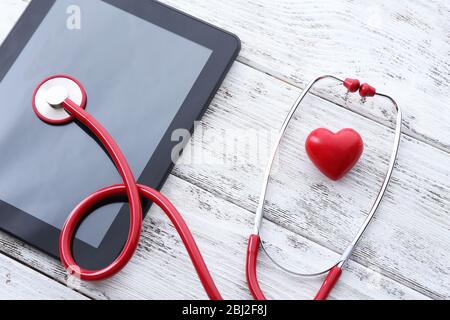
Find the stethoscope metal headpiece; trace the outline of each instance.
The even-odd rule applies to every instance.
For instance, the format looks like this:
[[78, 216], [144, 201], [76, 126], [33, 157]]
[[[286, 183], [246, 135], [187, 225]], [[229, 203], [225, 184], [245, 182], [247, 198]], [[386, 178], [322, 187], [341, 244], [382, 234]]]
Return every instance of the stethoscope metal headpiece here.
[[[393, 98], [387, 95], [381, 93], [377, 93], [373, 87], [364, 84], [366, 90], [371, 88], [373, 92], [370, 96], [379, 96], [387, 99], [391, 101], [394, 107], [397, 112], [395, 134], [389, 165], [385, 178], [377, 196], [366, 219], [360, 228], [349, 247], [346, 249], [337, 262], [327, 268], [327, 269], [312, 273], [305, 273], [292, 270], [283, 266], [274, 259], [266, 250], [261, 240], [261, 246], [271, 261], [281, 269], [291, 274], [299, 276], [316, 276], [324, 274], [336, 267], [342, 268], [349, 258], [357, 244], [373, 218], [385, 194], [392, 175], [397, 158], [399, 146], [401, 138], [402, 118], [402, 113], [400, 108]], [[277, 137], [276, 144], [272, 151], [270, 159], [265, 171], [263, 186], [261, 190], [259, 202], [257, 207], [253, 234], [259, 237], [264, 216], [264, 208], [270, 176], [274, 162], [277, 153], [282, 139], [287, 129], [290, 122], [293, 118], [295, 113], [301, 104], [305, 97], [311, 90], [316, 83], [325, 79], [332, 79], [345, 84], [345, 81], [335, 76], [330, 75], [326, 75], [317, 78], [310, 83], [295, 102], [290, 111], [285, 119]], [[367, 96], [362, 94], [363, 97]]]

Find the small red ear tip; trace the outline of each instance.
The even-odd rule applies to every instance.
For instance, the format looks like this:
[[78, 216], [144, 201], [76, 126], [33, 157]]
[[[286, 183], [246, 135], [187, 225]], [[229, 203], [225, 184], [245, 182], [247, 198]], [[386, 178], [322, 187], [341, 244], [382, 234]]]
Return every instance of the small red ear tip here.
[[376, 89], [368, 84], [367, 83], [363, 83], [365, 84], [361, 85], [359, 92], [360, 92], [361, 97], [371, 97], [375, 96], [376, 92]]
[[357, 79], [346, 78], [344, 82], [344, 86], [351, 92], [353, 93], [357, 91], [360, 87], [360, 81]]

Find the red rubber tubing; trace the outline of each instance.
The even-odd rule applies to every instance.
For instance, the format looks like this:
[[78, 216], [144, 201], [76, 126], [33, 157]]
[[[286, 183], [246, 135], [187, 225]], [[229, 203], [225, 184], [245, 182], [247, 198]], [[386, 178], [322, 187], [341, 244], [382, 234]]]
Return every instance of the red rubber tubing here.
[[[198, 247], [186, 223], [178, 211], [170, 201], [159, 192], [147, 186], [137, 185], [131, 170], [125, 157], [117, 144], [104, 127], [93, 117], [87, 112], [69, 99], [63, 102], [64, 109], [91, 131], [100, 141], [112, 159], [123, 180], [123, 184], [110, 186], [95, 192], [83, 200], [71, 213], [63, 227], [60, 238], [60, 257], [63, 264], [69, 272], [76, 273], [82, 280], [93, 281], [102, 280], [112, 276], [121, 270], [129, 261], [133, 255], [139, 242], [142, 224], [142, 210], [140, 197], [144, 197], [156, 204], [166, 213], [178, 232], [187, 250], [203, 286], [210, 299], [218, 300], [222, 298], [211, 276]], [[130, 222], [129, 231], [126, 243], [118, 257], [108, 266], [99, 270], [87, 270], [79, 267], [75, 261], [72, 252], [72, 244], [76, 228], [84, 217], [89, 214], [90, 210], [98, 204], [105, 200], [124, 195], [128, 197], [130, 208]]]
[[[260, 287], [259, 282], [257, 278], [257, 260], [260, 244], [260, 236], [252, 234], [249, 239], [248, 244], [246, 263], [246, 272], [247, 284], [250, 291], [252, 295], [255, 300], [266, 300], [266, 298]], [[316, 296], [313, 300], [326, 300], [329, 294], [337, 282], [339, 278], [342, 273], [342, 269], [336, 265], [335, 267], [331, 269]]]
[[[133, 255], [139, 242], [142, 224], [142, 210], [140, 196], [144, 197], [156, 204], [164, 211], [174, 225], [186, 248], [202, 284], [209, 298], [215, 300], [223, 300], [206, 265], [198, 247], [187, 225], [179, 212], [167, 198], [157, 191], [147, 186], [137, 185], [134, 177], [126, 159], [116, 142], [99, 122], [87, 112], [68, 98], [63, 103], [64, 109], [91, 131], [103, 145], [113, 161], [123, 180], [124, 184], [110, 186], [95, 192], [83, 200], [72, 212], [63, 226], [60, 238], [60, 258], [65, 268], [72, 273], [76, 273], [82, 280], [93, 281], [102, 280], [112, 276], [121, 270], [129, 261]], [[126, 243], [118, 257], [108, 266], [99, 270], [89, 270], [81, 268], [76, 263], [72, 253], [72, 244], [76, 229], [84, 217], [89, 214], [90, 210], [98, 204], [105, 200], [124, 195], [128, 197], [130, 208], [130, 221], [129, 232]], [[248, 245], [246, 264], [246, 276], [249, 289], [253, 297], [257, 300], [266, 300], [257, 280], [257, 260], [260, 244], [260, 236], [251, 234]], [[329, 273], [314, 300], [322, 300], [326, 299], [342, 273], [342, 269], [336, 266]]]
[[328, 296], [332, 290], [339, 279], [342, 273], [342, 269], [340, 267], [336, 266], [329, 271], [329, 272], [326, 278], [316, 296], [313, 300], [325, 300], [329, 297]]
[[246, 262], [246, 272], [247, 284], [250, 291], [252, 295], [255, 300], [267, 300], [261, 289], [257, 277], [257, 260], [260, 244], [260, 235], [251, 235], [249, 239], [248, 244]]

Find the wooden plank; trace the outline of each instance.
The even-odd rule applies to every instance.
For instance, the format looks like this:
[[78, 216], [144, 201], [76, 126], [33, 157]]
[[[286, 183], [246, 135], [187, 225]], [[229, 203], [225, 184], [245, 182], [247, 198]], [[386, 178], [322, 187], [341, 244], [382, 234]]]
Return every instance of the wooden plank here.
[[82, 300], [87, 298], [82, 295], [29, 268], [3, 255], [0, 255], [0, 300], [21, 299], [39, 300], [46, 299]]
[[[235, 33], [242, 39], [243, 45], [240, 61], [285, 81], [301, 87], [318, 75], [331, 73], [343, 76], [356, 76], [375, 85], [380, 90], [394, 95], [405, 111], [405, 133], [450, 152], [450, 94], [450, 40], [448, 33], [450, 26], [450, 6], [448, 1], [371, 1], [370, 5], [363, 1], [308, 0], [304, 1], [280, 0], [235, 0], [231, 1], [213, 0], [164, 0], [163, 2]], [[363, 114], [382, 123], [386, 123], [386, 105], [380, 104], [370, 111], [366, 109]], [[362, 112], [354, 107], [350, 110]]]
[[[229, 118], [223, 118], [235, 124], [237, 128], [243, 128], [248, 127], [253, 128], [257, 128], [261, 126], [271, 128], [275, 128], [279, 124], [281, 119], [284, 115], [283, 113], [286, 109], [292, 103], [292, 99], [297, 93], [295, 89], [287, 85], [282, 85], [261, 75], [255, 76], [253, 75], [254, 71], [250, 71], [240, 65], [238, 68], [242, 68], [238, 76], [234, 76], [233, 85], [233, 90], [229, 91], [225, 88], [216, 101], [213, 109], [208, 114], [208, 116], [215, 115], [221, 115], [229, 114]], [[244, 171], [248, 169], [245, 164], [240, 164], [231, 169], [232, 173], [235, 171], [241, 175], [241, 179], [236, 179], [236, 175], [230, 174], [229, 168], [217, 167], [210, 166], [208, 169], [202, 171], [197, 168], [200, 171], [196, 174], [199, 178], [196, 177], [192, 178], [193, 176], [189, 170], [184, 173], [185, 168], [180, 169], [177, 174], [181, 176], [190, 176], [189, 179], [204, 188], [208, 188], [213, 192], [233, 201], [240, 197], [244, 198], [241, 205], [245, 207], [249, 205], [254, 206], [256, 185], [258, 177], [252, 175]], [[25, 249], [14, 241], [7, 237], [5, 237], [4, 243], [9, 251], [7, 251], [24, 260], [31, 265], [42, 265], [46, 272], [53, 275], [61, 281], [64, 281], [64, 276], [63, 272], [53, 260], [49, 259], [35, 251], [27, 248]], [[419, 175], [420, 178], [416, 184], [412, 176], [409, 177], [407, 187], [411, 187], [412, 184], [417, 190], [417, 186], [421, 186], [422, 181], [433, 184], [436, 189], [430, 189], [429, 195], [433, 192], [437, 193], [436, 199], [440, 196], [441, 198], [448, 185], [443, 185], [439, 181], [436, 183], [435, 179], [441, 178], [443, 179], [448, 178], [448, 173], [444, 165], [447, 158], [442, 154], [436, 157], [435, 153], [436, 151], [431, 148], [427, 148], [423, 149], [422, 144], [419, 144], [417, 141], [409, 139], [408, 141], [415, 145], [419, 145], [416, 151], [427, 152], [436, 158], [442, 165], [443, 169], [443, 173], [440, 177], [433, 172], [431, 180], [428, 180], [423, 178], [426, 171]], [[127, 280], [129, 281], [119, 279], [117, 283], [110, 284], [110, 283], [101, 284], [99, 287], [95, 286], [82, 286], [83, 292], [86, 292], [95, 297], [119, 297], [119, 293], [116, 291], [124, 290], [125, 287], [134, 285], [134, 280]], [[333, 192], [323, 191], [324, 187], [318, 184], [316, 188], [318, 190], [313, 190], [316, 196], [323, 196], [324, 193], [331, 194], [331, 200], [327, 202], [330, 208], [334, 203], [337, 192], [332, 189]], [[214, 184], [202, 175], [211, 175], [213, 178], [216, 173], [219, 181], [226, 181], [222, 179], [224, 175], [230, 175], [232, 182], [224, 185]], [[444, 277], [448, 269], [446, 268], [440, 268], [440, 262], [437, 263], [431, 262], [431, 267], [438, 271], [431, 278], [431, 282], [434, 282], [440, 276]], [[429, 292], [427, 286], [422, 286], [422, 283], [414, 283], [413, 285], [433, 297], [442, 297], [442, 295], [433, 291], [434, 290], [440, 290], [434, 287], [434, 283], [432, 285], [433, 289]], [[218, 152], [218, 157], [221, 162], [224, 158], [223, 150], [221, 151], [215, 146], [213, 147], [214, 143], [209, 143], [206, 147], [202, 145], [201, 148], [208, 152], [212, 150]], [[135, 291], [128, 289], [128, 295], [132, 297], [148, 297], [144, 291], [143, 286], [140, 289]], [[161, 292], [167, 291], [167, 284], [163, 281], [153, 287], [156, 291], [161, 290]], [[445, 210], [448, 206], [448, 198], [445, 198], [445, 193], [444, 198], [440, 200], [436, 200], [435, 204], [441, 201], [441, 207]], [[443, 220], [441, 214], [436, 209], [437, 205], [433, 205], [431, 212], [431, 215], [436, 215], [438, 219]], [[435, 258], [440, 255], [442, 256], [444, 260], [449, 258], [446, 254], [441, 254], [442, 249], [434, 255], [429, 255], [425, 258]], [[176, 293], [184, 297], [185, 287], [180, 284], [180, 285], [174, 289], [179, 291]], [[275, 87], [285, 87], [278, 90], [274, 93], [269, 93], [265, 91], [272, 90], [271, 82], [276, 83]], [[207, 127], [217, 128], [221, 127], [228, 128], [220, 122], [216, 124], [208, 124]], [[254, 170], [260, 175], [261, 167], [260, 165], [253, 167], [251, 163], [249, 171]], [[244, 112], [246, 108], [250, 108], [253, 113], [250, 120], [247, 117]], [[251, 84], [245, 86], [240, 83], [250, 79], [245, 77], [250, 77]], [[423, 163], [419, 170], [429, 165], [429, 162], [423, 162], [423, 157], [420, 159]], [[395, 268], [401, 268], [404, 262], [403, 260], [399, 263], [395, 262]], [[407, 243], [409, 248], [414, 247], [414, 243], [408, 239], [405, 243]], [[417, 297], [412, 294], [408, 294], [408, 289], [406, 289], [407, 295], [400, 295], [400, 297]], [[433, 237], [435, 232], [440, 236], [441, 230], [432, 230], [431, 238]], [[376, 166], [374, 175], [380, 175], [380, 168]], [[174, 258], [173, 263], [180, 267], [179, 259]], [[388, 279], [386, 281], [390, 283], [394, 287], [398, 284]], [[337, 247], [342, 246], [346, 239], [337, 243]], [[247, 183], [250, 186], [248, 192], [243, 192], [242, 189], [247, 188]], [[428, 238], [424, 238], [422, 242], [418, 242], [422, 245], [425, 244]], [[269, 119], [265, 119], [267, 111], [271, 113]], [[422, 262], [422, 272], [426, 268], [426, 264]], [[233, 102], [223, 103], [223, 100], [227, 99], [231, 100]], [[417, 209], [417, 200], [412, 207], [413, 209]], [[430, 196], [425, 196], [425, 204], [429, 200]], [[386, 273], [386, 269], [381, 268], [380, 273]], [[285, 91], [284, 95], [277, 96], [281, 91]], [[345, 219], [344, 224], [351, 224], [353, 223], [346, 220]], [[442, 247], [442, 243], [437, 243], [438, 248]], [[251, 196], [251, 200], [246, 200], [246, 196]], [[141, 268], [141, 273], [143, 274], [144, 269], [147, 270], [148, 268]], [[244, 286], [241, 287], [242, 292], [246, 292]], [[229, 187], [237, 189], [238, 190], [227, 190]], [[376, 265], [371, 264], [370, 268], [376, 268]], [[446, 289], [447, 284], [444, 280], [444, 289]], [[216, 158], [217, 157], [209, 157], [209, 161]], [[417, 220], [413, 228], [421, 221]], [[240, 93], [239, 99], [236, 98], [236, 94]], [[262, 105], [262, 110], [258, 109], [260, 104]], [[277, 107], [269, 108], [270, 104]], [[387, 136], [388, 131], [384, 132], [384, 136]], [[378, 151], [375, 146], [372, 151]], [[236, 158], [231, 155], [231, 161]], [[416, 195], [418, 191], [413, 191], [414, 195]], [[242, 255], [241, 251], [235, 255]], [[262, 273], [266, 273], [266, 270], [262, 269]], [[194, 294], [201, 294], [201, 290]], [[362, 292], [360, 292], [358, 296], [362, 297]], [[220, 103], [222, 107], [217, 106], [217, 103]], [[343, 235], [348, 238], [348, 234], [346, 233]], [[269, 228], [267, 230], [275, 232], [275, 231]], [[244, 76], [244, 74], [249, 73], [249, 76]], [[163, 294], [171, 295], [173, 293], [166, 293]], [[361, 169], [355, 172], [361, 173]], [[422, 273], [418, 273], [418, 276], [422, 276]], [[400, 281], [404, 281], [404, 279], [400, 277]], [[410, 279], [406, 281], [410, 285]], [[230, 293], [234, 292], [230, 287]], [[102, 287], [107, 285], [108, 289]], [[280, 291], [284, 290], [282, 285]], [[403, 170], [408, 171], [409, 167]], [[336, 119], [340, 119], [340, 114]], [[429, 171], [434, 171], [432, 167]], [[403, 216], [408, 213], [403, 212]], [[349, 219], [349, 217], [344, 216], [344, 218]], [[357, 219], [362, 219], [358, 215]], [[294, 226], [298, 229], [298, 224]], [[221, 263], [230, 263], [227, 261]], [[161, 296], [155, 295], [154, 297], [159, 297]], [[415, 156], [414, 152], [410, 153]], [[300, 161], [303, 166], [304, 162]], [[285, 248], [284, 245], [279, 247]], [[360, 119], [357, 123], [361, 123]], [[383, 146], [379, 146], [380, 150]], [[343, 211], [344, 215], [347, 211]], [[325, 245], [329, 245], [328, 243], [324, 243]], [[220, 248], [220, 244], [216, 245]], [[395, 254], [394, 250], [391, 254]], [[139, 274], [139, 277], [144, 276]], [[254, 209], [252, 206], [250, 210]], [[432, 245], [436, 244], [434, 241]], [[388, 275], [390, 275], [389, 271], [388, 269]], [[288, 291], [290, 289], [284, 288]], [[292, 278], [288, 281], [291, 282]], [[250, 180], [246, 179], [250, 177]], [[373, 191], [371, 188], [369, 191]], [[352, 190], [348, 190], [349, 193]], [[328, 230], [325, 227], [324, 230]], [[324, 236], [323, 234], [318, 236]], [[430, 279], [426, 279], [428, 282]], [[149, 284], [146, 281], [145, 284]], [[429, 152], [431, 150], [434, 152]], [[378, 160], [378, 158], [373, 159]], [[298, 230], [293, 230], [297, 232]], [[306, 298], [306, 293], [304, 297]], [[356, 203], [363, 204], [358, 202]]]
[[[180, 240], [174, 229], [158, 208], [152, 208], [144, 222], [143, 233], [137, 253], [128, 266], [119, 274], [111, 279], [94, 284], [72, 281], [70, 285], [85, 294], [97, 299], [197, 299], [206, 297]], [[226, 299], [251, 299], [246, 286], [244, 269], [247, 238], [250, 232], [253, 218], [252, 213], [219, 198], [213, 197], [210, 193], [171, 175], [163, 191], [180, 210], [192, 230], [205, 259], [220, 290]], [[331, 298], [350, 299], [422, 299], [426, 297], [403, 285], [357, 263], [351, 262]], [[280, 299], [310, 299], [319, 286], [321, 279], [301, 279], [287, 275], [277, 269], [270, 263], [265, 255], [261, 254], [259, 261], [259, 272], [262, 285], [269, 298]], [[335, 256], [333, 252], [312, 242], [303, 241], [301, 237], [270, 222], [265, 228], [270, 231], [270, 240], [273, 245], [284, 250], [292, 263], [309, 268], [316, 263], [320, 263], [320, 259]], [[66, 284], [65, 272], [56, 261], [0, 232], [0, 250], [61, 281]], [[305, 261], [298, 256], [299, 249], [291, 244], [296, 241], [303, 242], [317, 252]]]
[[[450, 26], [450, 5], [441, 1], [389, 2], [377, 1], [368, 6], [361, 2], [346, 1], [337, 2], [330, 0], [297, 2], [288, 0], [243, 1], [197, 0], [189, 1], [163, 0], [168, 4], [238, 34], [243, 41], [243, 49], [239, 60], [283, 80], [301, 87], [319, 74], [333, 73], [343, 77], [356, 75], [362, 79], [377, 85], [378, 89], [393, 94], [405, 111], [405, 133], [446, 151], [450, 151], [450, 136], [446, 134], [450, 129], [450, 112], [446, 105], [450, 104], [448, 75], [450, 71], [449, 57], [450, 41], [446, 33]], [[370, 108], [362, 110], [353, 104], [345, 104], [340, 97], [334, 97], [326, 92], [337, 103], [378, 122], [389, 125], [393, 119], [390, 105], [378, 101]], [[4, 0], [0, 5], [0, 39], [5, 36], [29, 1]]]
[[[335, 251], [343, 252], [365, 217], [380, 187], [386, 171], [393, 139], [392, 130], [312, 95], [307, 97], [291, 126], [280, 150], [279, 164], [269, 189], [270, 195], [267, 201], [267, 219]], [[450, 291], [450, 241], [448, 237], [450, 206], [450, 159], [448, 154], [409, 137], [403, 136], [397, 167], [385, 199], [373, 223], [356, 251], [354, 259], [364, 265], [378, 267], [385, 274], [434, 298], [448, 298]], [[263, 172], [273, 140], [263, 138], [280, 127], [292, 103], [299, 93], [297, 89], [243, 65], [236, 64], [197, 130], [181, 161], [175, 168], [175, 175], [187, 180], [250, 211], [255, 211], [261, 186]], [[365, 141], [365, 152], [360, 162], [349, 176], [340, 182], [334, 183], [324, 178], [311, 164], [304, 153], [304, 141], [311, 130], [323, 126], [336, 130], [346, 127], [352, 127], [361, 133]], [[246, 135], [250, 132], [249, 146], [258, 145], [259, 154], [256, 159], [254, 149], [245, 148]], [[250, 130], [259, 130], [260, 140], [250, 138], [256, 134]], [[233, 145], [233, 141], [239, 141], [240, 146]]]
[[2, 0], [0, 3], [0, 44], [4, 40], [22, 13], [30, 2], [30, 0], [16, 1], [18, 0]]

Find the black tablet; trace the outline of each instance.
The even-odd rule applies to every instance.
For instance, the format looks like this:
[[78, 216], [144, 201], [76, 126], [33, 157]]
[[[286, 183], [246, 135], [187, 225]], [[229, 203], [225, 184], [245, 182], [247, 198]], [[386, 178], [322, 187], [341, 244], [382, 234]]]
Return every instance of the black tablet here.
[[[173, 165], [171, 154], [178, 141], [172, 141], [172, 133], [177, 129], [186, 129], [192, 132], [194, 121], [200, 119], [241, 48], [237, 37], [158, 2], [146, 0], [33, 0], [0, 48], [0, 98], [2, 113], [0, 121], [0, 228], [57, 258], [60, 231], [68, 215], [81, 200], [96, 190], [121, 181], [116, 169], [100, 146], [75, 123], [62, 126], [51, 126], [38, 119], [32, 109], [31, 100], [34, 88], [45, 78], [55, 74], [65, 74], [75, 77], [84, 85], [88, 97], [87, 110], [100, 121], [118, 142], [139, 182], [160, 189]], [[79, 226], [74, 243], [74, 255], [82, 268], [97, 269], [113, 261], [120, 251], [127, 237], [129, 214], [127, 205], [122, 203], [109, 203], [97, 209]]]

